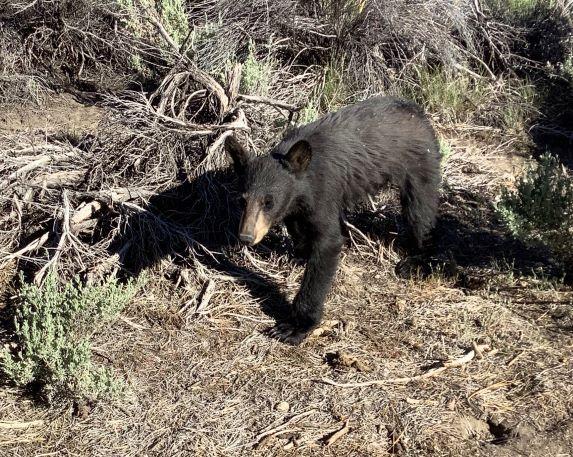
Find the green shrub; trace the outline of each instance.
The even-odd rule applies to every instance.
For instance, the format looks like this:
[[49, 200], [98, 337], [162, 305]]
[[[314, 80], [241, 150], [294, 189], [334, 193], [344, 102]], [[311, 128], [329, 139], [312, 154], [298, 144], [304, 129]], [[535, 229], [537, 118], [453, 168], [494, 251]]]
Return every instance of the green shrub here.
[[517, 182], [515, 191], [503, 189], [497, 206], [499, 211], [514, 235], [525, 241], [540, 242], [547, 245], [566, 260], [573, 258], [573, 179], [568, 174], [557, 158], [547, 153], [542, 156], [536, 167], [530, 166], [525, 173]]
[[466, 74], [460, 74], [452, 75], [442, 69], [433, 70], [426, 67], [416, 68], [415, 74], [411, 76], [416, 81], [403, 87], [403, 95], [417, 102], [429, 112], [439, 114], [443, 121], [448, 122], [466, 121], [468, 116], [476, 111], [476, 107], [482, 104], [487, 97], [487, 88], [485, 83]]
[[[493, 112], [493, 116], [499, 116], [500, 120], [498, 124], [506, 130], [514, 133], [522, 131], [529, 122], [532, 115], [535, 111], [535, 106], [537, 102], [537, 95], [534, 86], [525, 81], [513, 80], [508, 81], [504, 90], [504, 95], [498, 104], [499, 108]], [[499, 110], [499, 114], [495, 113]]]
[[163, 24], [170, 35], [177, 44], [181, 46], [185, 40], [189, 33], [189, 25], [185, 8], [185, 0], [160, 0], [156, 2], [157, 8], [161, 15]]
[[[319, 100], [320, 102], [320, 108], [325, 112], [329, 112], [334, 111], [351, 102], [350, 91], [344, 79], [344, 66], [339, 63], [331, 63], [325, 67], [322, 87]], [[342, 58], [339, 62], [343, 62]]]
[[270, 87], [273, 68], [273, 62], [270, 56], [264, 59], [258, 59], [256, 55], [256, 49], [254, 44], [252, 41], [249, 46], [249, 53], [243, 65], [241, 77], [240, 88], [241, 92], [250, 95], [267, 95]]
[[151, 24], [147, 21], [146, 16], [159, 13], [161, 22], [165, 29], [176, 44], [181, 45], [189, 34], [189, 24], [185, 8], [185, 0], [115, 0], [121, 16], [121, 20], [124, 26], [137, 38], [147, 38], [156, 37], [158, 42], [162, 43], [162, 39], [158, 37], [156, 31]]
[[439, 138], [438, 140], [441, 159], [443, 163], [447, 162], [453, 153], [452, 147], [450, 145], [448, 141], [442, 138]]
[[123, 390], [123, 383], [115, 378], [110, 369], [94, 366], [91, 357], [90, 338], [118, 315], [142, 284], [138, 281], [122, 285], [115, 280], [109, 280], [99, 285], [81, 285], [77, 279], [60, 286], [54, 273], [50, 273], [41, 287], [24, 282], [19, 293], [14, 322], [15, 326], [16, 350], [0, 349], [0, 368], [7, 377], [19, 386], [37, 386], [44, 398], [50, 402], [62, 398], [113, 398]]
[[208, 72], [213, 76], [218, 76], [223, 81], [226, 70], [233, 67], [235, 63], [235, 54], [239, 43], [231, 37], [226, 35], [227, 31], [220, 17], [213, 21], [208, 21], [203, 24], [194, 24], [190, 35], [189, 44], [191, 54], [193, 59], [201, 69]]
[[492, 13], [507, 20], [516, 19], [521, 19], [529, 17], [535, 14], [540, 9], [549, 9], [554, 8], [556, 4], [555, 0], [488, 0], [484, 3], [491, 9]]
[[319, 107], [319, 101], [315, 98], [311, 98], [309, 101], [301, 111], [297, 121], [297, 125], [304, 125], [312, 122], [318, 119], [320, 114]]
[[320, 0], [316, 5], [319, 9], [319, 13], [324, 19], [328, 23], [332, 26], [336, 34], [339, 36], [346, 31], [347, 33], [351, 31], [353, 23], [362, 15], [367, 2], [366, 0]]
[[332, 63], [324, 66], [321, 82], [315, 86], [309, 95], [309, 100], [303, 109], [300, 113], [297, 124], [303, 125], [314, 121], [324, 114], [335, 111], [348, 104], [352, 103], [355, 99], [348, 87], [344, 78], [344, 67], [340, 62], [344, 59], [340, 59], [337, 63]]
[[571, 39], [570, 47], [571, 47], [567, 56], [564, 61], [561, 65], [561, 71], [564, 77], [570, 80], [571, 81], [573, 81], [573, 39]]

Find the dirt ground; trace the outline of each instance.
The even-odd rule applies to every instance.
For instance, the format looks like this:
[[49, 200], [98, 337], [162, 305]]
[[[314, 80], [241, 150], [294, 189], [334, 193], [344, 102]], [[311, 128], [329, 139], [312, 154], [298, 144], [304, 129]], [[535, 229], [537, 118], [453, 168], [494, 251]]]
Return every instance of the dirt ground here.
[[[314, 455], [337, 456], [573, 456], [573, 291], [563, 284], [545, 253], [526, 248], [506, 235], [491, 206], [499, 184], [509, 182], [524, 162], [520, 157], [508, 158], [507, 149], [478, 145], [450, 133], [451, 154], [444, 166], [445, 183], [435, 253], [447, 265], [422, 279], [398, 279], [393, 267], [401, 257], [396, 227], [399, 208], [391, 196], [381, 196], [376, 213], [351, 215], [350, 222], [372, 241], [367, 243], [356, 230], [344, 251], [334, 289], [328, 299], [324, 324], [300, 347], [289, 347], [266, 337], [262, 331], [274, 322], [263, 310], [273, 306], [271, 288], [278, 287], [292, 299], [304, 270], [283, 250], [262, 248], [249, 252], [248, 278], [225, 269], [199, 268], [166, 258], [149, 272], [150, 282], [107, 333], [98, 336], [94, 350], [97, 362], [112, 366], [129, 386], [129, 396], [121, 402], [46, 407], [15, 387], [0, 386], [0, 456], [247, 456]], [[5, 106], [0, 114], [0, 135], [49, 135], [51, 130], [93, 129], [103, 114], [98, 108], [83, 106], [63, 95], [38, 112]]]

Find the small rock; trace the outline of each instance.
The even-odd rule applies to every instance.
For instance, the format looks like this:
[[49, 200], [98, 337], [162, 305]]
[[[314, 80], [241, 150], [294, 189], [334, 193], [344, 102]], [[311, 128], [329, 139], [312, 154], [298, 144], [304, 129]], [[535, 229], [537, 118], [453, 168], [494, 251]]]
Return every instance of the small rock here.
[[288, 412], [290, 408], [290, 407], [289, 403], [285, 401], [280, 401], [275, 407], [276, 410], [280, 412]]

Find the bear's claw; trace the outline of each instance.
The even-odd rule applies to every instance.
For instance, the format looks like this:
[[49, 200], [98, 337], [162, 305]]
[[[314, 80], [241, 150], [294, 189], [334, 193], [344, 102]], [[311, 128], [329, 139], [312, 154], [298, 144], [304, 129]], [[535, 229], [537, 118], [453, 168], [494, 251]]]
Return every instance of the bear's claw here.
[[278, 323], [273, 327], [269, 328], [266, 332], [269, 337], [273, 338], [285, 343], [293, 345], [299, 345], [307, 336], [308, 332], [298, 329], [291, 324], [287, 323]]

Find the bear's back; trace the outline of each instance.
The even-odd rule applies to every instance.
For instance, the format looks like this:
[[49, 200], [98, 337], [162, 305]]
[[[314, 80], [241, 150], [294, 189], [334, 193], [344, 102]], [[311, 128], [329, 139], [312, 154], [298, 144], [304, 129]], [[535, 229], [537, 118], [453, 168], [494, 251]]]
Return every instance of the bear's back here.
[[439, 149], [433, 129], [420, 107], [411, 102], [391, 97], [373, 97], [362, 102], [345, 107], [318, 120], [291, 131], [277, 147], [275, 152], [284, 155], [295, 142], [305, 140], [311, 145], [312, 157], [307, 174], [312, 183], [315, 193], [330, 198], [334, 195], [340, 196], [340, 206], [346, 207], [378, 192], [380, 188], [390, 181], [400, 186], [410, 173], [429, 174], [431, 179], [439, 180], [439, 172], [435, 174], [436, 164], [439, 171]]

